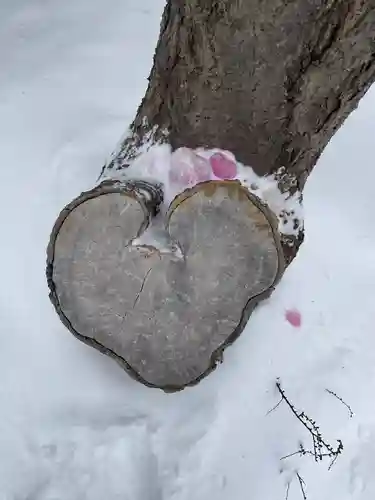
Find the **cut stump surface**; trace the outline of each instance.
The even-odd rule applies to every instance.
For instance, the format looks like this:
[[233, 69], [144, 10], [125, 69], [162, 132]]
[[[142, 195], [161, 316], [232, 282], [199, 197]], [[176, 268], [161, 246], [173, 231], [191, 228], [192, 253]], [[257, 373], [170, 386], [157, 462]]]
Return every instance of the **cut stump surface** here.
[[240, 334], [256, 304], [270, 294], [283, 271], [283, 261], [276, 220], [268, 208], [236, 181], [212, 181], [202, 183], [174, 198], [163, 221], [164, 242], [140, 243], [144, 234], [161, 234], [153, 229], [162, 216], [153, 218], [161, 201], [158, 190], [150, 185], [150, 189], [106, 183], [91, 191], [83, 194], [66, 207], [60, 215], [53, 230], [48, 250], [47, 274], [51, 299], [62, 321], [79, 339], [113, 357], [127, 369], [131, 375], [147, 385], [169, 390], [178, 390], [195, 383], [215, 368], [224, 348]]

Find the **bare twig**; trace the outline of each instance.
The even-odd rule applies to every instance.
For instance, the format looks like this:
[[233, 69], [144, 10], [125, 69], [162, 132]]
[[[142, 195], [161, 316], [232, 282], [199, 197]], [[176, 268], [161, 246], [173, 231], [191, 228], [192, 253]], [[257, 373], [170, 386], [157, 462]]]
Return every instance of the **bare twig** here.
[[279, 402], [272, 408], [266, 413], [266, 417], [268, 415], [277, 409], [279, 405], [283, 402], [283, 401], [282, 397]]
[[[314, 451], [302, 449], [304, 450], [299, 450], [290, 454], [284, 456], [280, 458], [280, 460], [284, 460], [293, 456], [298, 455], [302, 456], [309, 455], [314, 457], [315, 459], [315, 453], [313, 452]], [[327, 457], [332, 457], [332, 454], [330, 453], [322, 453], [317, 457], [320, 459]]]
[[302, 495], [304, 500], [307, 500], [306, 492], [305, 487], [306, 489], [306, 484], [302, 477], [300, 476], [299, 472], [296, 472], [296, 475], [299, 481], [299, 483]]
[[329, 472], [331, 470], [336, 461], [338, 457], [338, 453], [332, 460], [328, 468]]
[[347, 408], [349, 413], [349, 417], [351, 418], [355, 415], [354, 414], [350, 406], [339, 396], [336, 393], [329, 389], [325, 389], [325, 391], [333, 396], [343, 404]]
[[280, 460], [284, 460], [293, 456], [298, 455], [303, 455], [306, 453], [302, 453], [299, 449], [298, 451], [291, 453], [280, 458]]
[[286, 491], [286, 493], [285, 500], [288, 500], [289, 496], [290, 487], [291, 483], [291, 480], [289, 480], [287, 484]]
[[341, 440], [337, 440], [338, 445], [336, 449], [326, 441], [323, 438], [319, 427], [313, 419], [312, 419], [303, 412], [298, 412], [287, 396], [281, 386], [279, 378], [276, 383], [276, 386], [280, 394], [281, 398], [287, 405], [296, 418], [297, 418], [310, 434], [312, 438], [313, 451], [305, 449], [302, 443], [301, 443], [298, 451], [282, 457], [283, 460], [298, 454], [301, 456], [310, 455], [314, 457], [315, 461], [321, 461], [324, 457], [329, 457], [333, 459], [329, 468], [331, 468], [337, 457], [343, 450], [343, 445]]

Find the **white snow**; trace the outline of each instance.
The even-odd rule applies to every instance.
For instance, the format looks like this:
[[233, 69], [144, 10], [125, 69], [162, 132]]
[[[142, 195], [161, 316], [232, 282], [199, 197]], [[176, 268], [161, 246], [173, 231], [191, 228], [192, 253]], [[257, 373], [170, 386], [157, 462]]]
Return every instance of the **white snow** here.
[[[375, 119], [375, 89], [371, 90], [329, 145], [309, 181], [305, 193], [306, 242], [270, 300], [258, 308], [240, 339], [225, 353], [223, 365], [197, 386], [177, 394], [165, 394], [132, 381], [113, 361], [76, 341], [62, 326], [49, 302], [44, 273], [45, 249], [51, 227], [60, 209], [82, 190], [93, 187], [103, 163], [134, 114], [145, 89], [164, 0], [76, 0], [70, 3], [53, 0], [16, 0], [0, 3], [0, 132], [1, 169], [0, 226], [1, 230], [0, 341], [0, 500], [222, 500], [284, 500], [290, 479], [289, 500], [302, 500], [295, 469], [306, 482], [308, 500], [373, 500], [375, 496], [374, 462], [375, 450], [375, 306], [375, 215], [373, 135]], [[316, 419], [325, 438], [335, 445], [335, 438], [342, 438], [345, 448], [330, 472], [327, 463], [315, 463], [311, 457], [295, 457], [280, 462], [280, 457], [297, 450], [301, 439], [307, 447], [311, 438], [284, 403], [266, 415], [279, 400], [275, 385], [277, 376], [296, 407]], [[286, 309], [297, 309], [303, 315], [301, 328], [294, 328], [285, 320]], [[351, 419], [345, 406], [324, 389], [333, 390], [350, 405], [356, 415]]]
[[[171, 146], [167, 143], [154, 143], [152, 138], [147, 136], [136, 157], [128, 167], [121, 170], [113, 169], [106, 169], [98, 180], [99, 185], [103, 180], [117, 180], [121, 183], [131, 179], [141, 179], [163, 185], [164, 201], [161, 211], [165, 213], [175, 196], [186, 189], [205, 181], [228, 179], [239, 182], [250, 192], [254, 194], [270, 208], [277, 218], [280, 233], [287, 235], [298, 235], [303, 226], [303, 209], [301, 201], [301, 194], [298, 190], [291, 194], [289, 192], [281, 193], [276, 174], [265, 177], [258, 176], [251, 166], [245, 166], [235, 158], [235, 153], [218, 149], [208, 149], [200, 148], [193, 150], [186, 148], [180, 148], [172, 152]], [[216, 177], [209, 160], [216, 155], [228, 159], [233, 166], [236, 173], [231, 177]]]

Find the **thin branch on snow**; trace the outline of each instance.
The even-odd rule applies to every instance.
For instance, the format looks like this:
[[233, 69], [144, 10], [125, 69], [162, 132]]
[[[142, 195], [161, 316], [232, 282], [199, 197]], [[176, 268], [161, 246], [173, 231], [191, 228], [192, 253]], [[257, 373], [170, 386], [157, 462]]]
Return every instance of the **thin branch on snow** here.
[[321, 461], [326, 457], [332, 458], [332, 460], [328, 470], [330, 470], [337, 458], [343, 451], [343, 443], [339, 438], [337, 441], [337, 447], [333, 449], [333, 446], [323, 439], [320, 429], [316, 422], [308, 416], [303, 411], [301, 412], [297, 411], [295, 407], [286, 395], [281, 385], [279, 378], [275, 384], [281, 396], [281, 400], [285, 402], [293, 414], [309, 432], [312, 438], [312, 442], [313, 450], [307, 450], [301, 442], [299, 446], [299, 450], [281, 458], [281, 460], [297, 455], [303, 456], [308, 455], [313, 456], [316, 462]]
[[351, 418], [355, 415], [354, 414], [350, 406], [339, 396], [333, 391], [329, 389], [325, 389], [325, 391], [333, 396], [343, 404], [347, 408], [349, 413], [349, 417]]
[[279, 402], [272, 408], [266, 413], [266, 416], [270, 414], [271, 413], [276, 410], [283, 401], [282, 397]]
[[331, 470], [336, 461], [338, 457], [338, 455], [336, 455], [332, 460], [328, 468], [329, 472]]
[[291, 483], [291, 480], [289, 480], [287, 484], [286, 491], [286, 493], [285, 500], [288, 500], [289, 496], [290, 487]]
[[292, 457], [296, 455], [302, 455], [301, 450], [298, 450], [298, 451], [291, 453], [280, 458], [280, 460], [284, 460], [288, 458]]
[[[306, 488], [306, 484], [304, 480], [297, 470], [296, 472], [295, 470], [295, 476], [297, 477], [302, 495], [303, 496], [303, 500], [307, 500]], [[288, 500], [290, 491], [291, 484], [294, 478], [293, 477], [288, 480], [286, 487], [285, 494], [285, 500]]]
[[299, 483], [302, 495], [304, 500], [307, 500], [306, 489], [306, 484], [305, 482], [299, 473], [300, 472], [296, 472], [296, 475], [299, 481]]
[[[298, 455], [302, 456], [309, 455], [313, 456], [315, 459], [316, 453], [316, 451], [306, 450], [303, 445], [304, 444], [300, 444], [300, 448], [299, 450], [284, 456], [280, 458], [280, 460], [284, 460], [293, 456]], [[328, 453], [322, 453], [321, 456], [322, 458], [327, 457], [332, 457], [331, 453], [327, 452]], [[338, 455], [336, 455], [335, 458], [336, 459]], [[330, 465], [329, 470], [331, 467]]]

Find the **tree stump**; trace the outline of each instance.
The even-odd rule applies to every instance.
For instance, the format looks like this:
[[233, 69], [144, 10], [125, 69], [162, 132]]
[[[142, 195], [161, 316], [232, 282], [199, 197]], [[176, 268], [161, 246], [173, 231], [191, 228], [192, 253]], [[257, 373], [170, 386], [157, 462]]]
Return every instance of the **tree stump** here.
[[260, 178], [275, 176], [284, 197], [276, 215], [294, 219], [296, 234], [283, 232], [280, 238], [272, 211], [235, 181], [204, 182], [177, 195], [165, 213], [159, 213], [163, 195], [161, 187], [145, 181], [106, 182], [77, 198], [63, 210], [54, 227], [48, 251], [47, 275], [53, 303], [63, 321], [78, 338], [115, 358], [137, 379], [148, 385], [175, 391], [198, 381], [215, 367], [224, 348], [240, 334], [256, 304], [270, 293], [283, 272], [295, 256], [304, 237], [303, 225], [284, 205], [285, 200], [298, 194], [300, 202], [305, 182], [325, 146], [375, 79], [374, 35], [375, 1], [340, 0], [333, 2], [302, 0], [289, 1], [167, 0], [148, 88], [128, 134], [103, 170], [102, 175], [113, 178], [134, 165], [135, 159], [153, 145], [168, 144], [172, 150], [216, 149], [229, 152], [244, 166], [251, 166]]
[[114, 358], [134, 377], [146, 385], [174, 391], [196, 383], [214, 369], [225, 347], [234, 341], [243, 329], [251, 313], [258, 302], [268, 296], [281, 276], [284, 266], [276, 219], [270, 210], [236, 181], [207, 181], [186, 190], [173, 200], [166, 213], [158, 213], [163, 195], [159, 187], [144, 181], [108, 182], [80, 195], [62, 211], [53, 229], [48, 249], [47, 275], [51, 300], [63, 322], [77, 338]]

